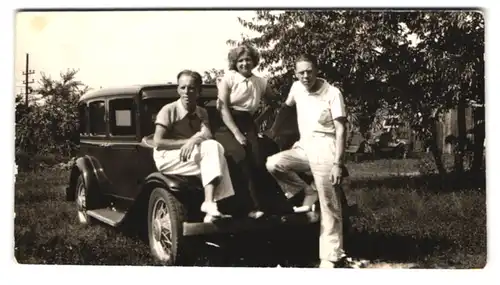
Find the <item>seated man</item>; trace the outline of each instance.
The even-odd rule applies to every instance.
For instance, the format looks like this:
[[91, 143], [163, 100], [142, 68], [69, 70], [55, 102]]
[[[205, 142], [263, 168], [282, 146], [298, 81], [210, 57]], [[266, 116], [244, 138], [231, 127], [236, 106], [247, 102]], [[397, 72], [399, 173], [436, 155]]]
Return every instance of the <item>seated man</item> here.
[[184, 70], [178, 74], [177, 79], [180, 98], [176, 101], [166, 105], [161, 109], [156, 117], [154, 138], [155, 148], [153, 153], [156, 166], [160, 172], [167, 174], [193, 176], [200, 176], [205, 191], [205, 198], [200, 210], [206, 213], [204, 222], [211, 222], [214, 218], [226, 216], [220, 213], [217, 206], [217, 202], [235, 194], [224, 155], [224, 149], [219, 143], [211, 139], [212, 135], [210, 131], [207, 110], [197, 105], [197, 99], [201, 90], [202, 79], [199, 73], [188, 70]]

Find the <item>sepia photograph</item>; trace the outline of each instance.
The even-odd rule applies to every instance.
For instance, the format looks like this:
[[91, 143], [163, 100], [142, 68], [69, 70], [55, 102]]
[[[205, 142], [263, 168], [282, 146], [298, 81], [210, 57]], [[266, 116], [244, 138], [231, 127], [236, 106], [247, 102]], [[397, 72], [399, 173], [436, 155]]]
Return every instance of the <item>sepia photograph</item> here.
[[13, 251], [17, 264], [43, 265], [121, 265], [140, 266], [395, 269], [483, 269], [487, 263], [486, 151], [485, 106], [485, 12], [479, 9], [376, 9], [348, 8], [228, 9], [160, 9], [20, 10], [15, 13], [14, 33], [15, 159]]

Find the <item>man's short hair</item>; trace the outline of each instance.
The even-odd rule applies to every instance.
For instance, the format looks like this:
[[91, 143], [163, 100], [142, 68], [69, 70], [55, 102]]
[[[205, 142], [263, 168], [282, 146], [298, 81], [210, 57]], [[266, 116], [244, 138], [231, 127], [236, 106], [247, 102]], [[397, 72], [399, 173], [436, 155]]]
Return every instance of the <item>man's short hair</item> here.
[[190, 70], [184, 70], [180, 72], [179, 72], [177, 76], [177, 83], [182, 75], [191, 76], [194, 80], [196, 86], [200, 89], [201, 89], [202, 85], [202, 77], [198, 72]]
[[302, 61], [309, 62], [313, 65], [314, 68], [318, 69], [317, 59], [315, 56], [308, 54], [302, 54], [296, 58], [295, 63], [295, 64]]

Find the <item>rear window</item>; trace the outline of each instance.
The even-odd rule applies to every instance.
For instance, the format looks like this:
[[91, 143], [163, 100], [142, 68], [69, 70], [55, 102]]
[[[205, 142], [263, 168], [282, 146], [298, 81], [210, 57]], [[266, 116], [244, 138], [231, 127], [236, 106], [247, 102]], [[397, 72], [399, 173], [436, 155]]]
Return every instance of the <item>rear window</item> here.
[[83, 102], [80, 102], [78, 105], [79, 125], [79, 131], [81, 135], [88, 135], [88, 131], [87, 129], [88, 125], [87, 120], [88, 122], [88, 111], [87, 104]]
[[105, 107], [105, 102], [102, 100], [98, 101], [94, 101], [90, 103], [89, 104], [89, 108], [90, 126], [89, 130], [92, 135], [104, 135], [106, 134], [106, 130]]

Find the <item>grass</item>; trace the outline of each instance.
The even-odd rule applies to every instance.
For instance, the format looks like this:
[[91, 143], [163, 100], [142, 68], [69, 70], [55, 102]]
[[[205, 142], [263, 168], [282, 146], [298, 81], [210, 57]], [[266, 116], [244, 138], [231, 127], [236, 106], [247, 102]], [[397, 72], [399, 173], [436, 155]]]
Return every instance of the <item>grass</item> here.
[[[443, 180], [428, 174], [421, 177], [401, 176], [405, 173], [427, 172], [424, 159], [409, 159], [405, 160], [381, 160], [350, 164], [351, 186], [346, 191], [349, 203], [358, 205], [359, 213], [352, 217], [352, 230], [346, 238], [346, 248], [350, 255], [377, 263], [416, 263], [421, 268], [483, 268], [486, 263], [486, 196], [484, 186], [484, 177], [464, 184], [454, 178]], [[147, 243], [135, 236], [124, 231], [99, 224], [90, 226], [77, 225], [74, 204], [65, 201], [61, 187], [67, 183], [68, 172], [64, 170], [47, 169], [39, 172], [22, 172], [17, 175], [15, 186], [15, 257], [19, 263], [32, 264], [87, 264], [110, 265], [155, 265], [149, 254]], [[218, 247], [206, 245], [200, 247], [196, 266], [289, 266], [309, 267], [315, 265], [318, 250], [317, 229], [302, 229], [290, 228], [275, 232], [265, 232], [209, 237]]]

